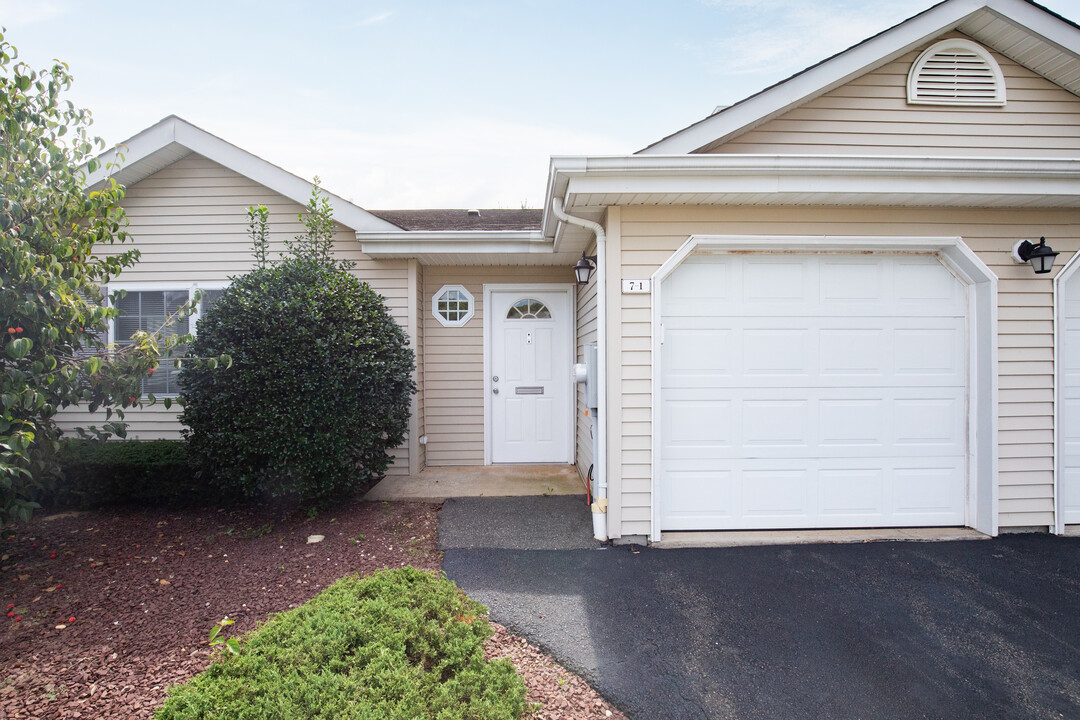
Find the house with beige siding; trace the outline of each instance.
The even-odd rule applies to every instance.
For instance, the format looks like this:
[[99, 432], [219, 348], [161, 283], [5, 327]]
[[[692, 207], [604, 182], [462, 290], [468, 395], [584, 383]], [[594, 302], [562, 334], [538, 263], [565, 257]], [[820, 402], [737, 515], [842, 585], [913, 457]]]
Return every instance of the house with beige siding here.
[[[417, 393], [407, 446], [398, 451], [392, 471], [407, 475], [443, 465], [572, 464], [593, 483], [595, 534], [618, 541], [661, 542], [667, 533], [758, 529], [968, 527], [989, 535], [1025, 528], [1060, 533], [1080, 530], [1080, 218], [1080, 27], [1026, 0], [946, 0], [919, 15], [631, 155], [553, 157], [542, 211], [370, 211], [332, 197], [339, 226], [338, 253], [356, 261], [356, 273], [383, 295], [417, 351]], [[120, 180], [130, 187], [126, 204], [143, 260], [116, 283], [157, 303], [198, 286], [213, 290], [251, 266], [246, 206], [267, 204], [277, 244], [300, 231], [296, 218], [311, 185], [174, 117], [130, 140]], [[176, 414], [153, 407], [129, 414], [135, 437], [176, 436]], [[1036, 272], [1042, 239], [1058, 256], [1050, 272]], [[575, 282], [575, 263], [593, 269], [585, 283]], [[76, 425], [89, 419], [70, 412], [63, 422]]]

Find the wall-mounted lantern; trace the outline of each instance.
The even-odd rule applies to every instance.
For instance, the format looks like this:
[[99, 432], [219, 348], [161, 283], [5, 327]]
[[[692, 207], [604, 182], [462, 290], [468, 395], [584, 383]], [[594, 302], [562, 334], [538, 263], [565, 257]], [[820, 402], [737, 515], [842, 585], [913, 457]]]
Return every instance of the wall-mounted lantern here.
[[1045, 237], [1041, 237], [1038, 245], [1026, 240], [1021, 240], [1014, 246], [1012, 255], [1015, 262], [1021, 264], [1030, 262], [1036, 274], [1044, 274], [1050, 272], [1054, 264], [1054, 260], [1059, 253], [1053, 251], [1051, 247], [1046, 245]]
[[583, 250], [581, 257], [573, 268], [576, 275], [578, 285], [583, 286], [588, 284], [595, 266], [594, 264], [598, 256], [587, 256]]

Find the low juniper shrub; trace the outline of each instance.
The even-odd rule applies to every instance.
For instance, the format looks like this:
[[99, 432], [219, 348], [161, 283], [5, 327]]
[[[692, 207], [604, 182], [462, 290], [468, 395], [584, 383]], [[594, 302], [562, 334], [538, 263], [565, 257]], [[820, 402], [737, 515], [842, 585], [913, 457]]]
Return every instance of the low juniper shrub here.
[[483, 606], [469, 599], [450, 581], [410, 567], [380, 571], [366, 578], [345, 577], [301, 607], [276, 616], [238, 643], [238, 654], [224, 653], [204, 672], [185, 684], [169, 689], [169, 698], [155, 716], [159, 720], [189, 720], [208, 718], [277, 719], [281, 718], [402, 720], [419, 718], [501, 720], [518, 720], [525, 710], [525, 685], [508, 660], [485, 661], [483, 647], [492, 632]]

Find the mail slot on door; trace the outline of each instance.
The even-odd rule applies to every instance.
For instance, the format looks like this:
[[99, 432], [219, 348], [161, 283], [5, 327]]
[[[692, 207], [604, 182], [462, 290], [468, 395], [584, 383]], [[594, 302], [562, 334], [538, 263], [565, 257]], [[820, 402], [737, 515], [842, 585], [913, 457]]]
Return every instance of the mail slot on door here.
[[544, 386], [517, 386], [514, 392], [518, 395], [544, 395]]

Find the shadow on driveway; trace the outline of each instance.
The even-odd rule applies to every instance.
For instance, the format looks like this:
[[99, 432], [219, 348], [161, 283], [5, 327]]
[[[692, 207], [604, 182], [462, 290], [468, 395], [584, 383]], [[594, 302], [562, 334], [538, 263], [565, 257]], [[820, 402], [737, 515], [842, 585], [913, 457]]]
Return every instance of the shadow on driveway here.
[[547, 550], [447, 549], [442, 566], [451, 579], [490, 609], [492, 618], [540, 645], [633, 718], [666, 720], [680, 718], [1080, 718], [1080, 539], [1030, 535], [975, 542], [784, 546], [678, 550], [627, 549]]

